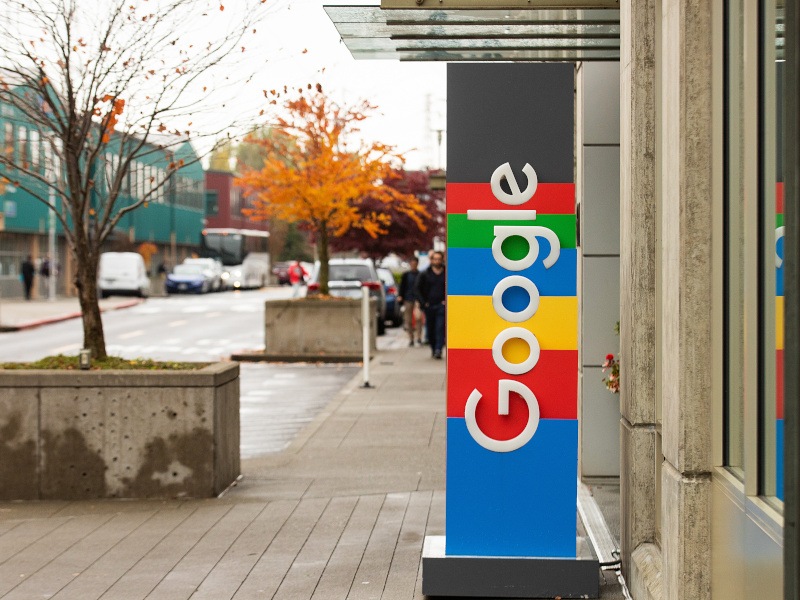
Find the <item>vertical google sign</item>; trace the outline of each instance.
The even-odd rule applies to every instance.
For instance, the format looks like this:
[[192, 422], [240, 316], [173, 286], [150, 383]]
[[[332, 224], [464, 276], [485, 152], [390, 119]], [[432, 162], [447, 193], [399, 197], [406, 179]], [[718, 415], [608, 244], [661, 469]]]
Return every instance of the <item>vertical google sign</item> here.
[[575, 558], [576, 554], [578, 312], [576, 292], [577, 272], [574, 167], [574, 68], [572, 64], [457, 64], [448, 66], [447, 305], [448, 364], [447, 419], [447, 490], [445, 555], [454, 556]]

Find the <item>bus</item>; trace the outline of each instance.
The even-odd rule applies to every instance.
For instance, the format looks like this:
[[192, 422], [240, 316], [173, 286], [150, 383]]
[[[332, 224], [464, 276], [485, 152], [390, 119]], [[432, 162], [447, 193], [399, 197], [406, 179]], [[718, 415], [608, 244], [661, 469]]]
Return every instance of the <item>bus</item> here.
[[269, 233], [265, 231], [228, 228], [206, 228], [201, 233], [200, 256], [218, 259], [223, 265], [222, 283], [226, 289], [254, 289], [262, 287], [268, 283], [270, 274]]

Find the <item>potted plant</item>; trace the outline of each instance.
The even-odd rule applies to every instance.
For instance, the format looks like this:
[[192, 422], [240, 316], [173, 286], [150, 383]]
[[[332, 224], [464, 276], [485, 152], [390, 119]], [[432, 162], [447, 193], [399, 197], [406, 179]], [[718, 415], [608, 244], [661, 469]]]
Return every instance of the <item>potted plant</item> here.
[[[607, 375], [602, 380], [608, 390], [613, 393], [618, 394], [620, 390], [620, 365], [619, 358], [612, 354], [608, 353], [602, 366], [602, 372]], [[619, 320], [615, 325], [614, 329], [616, 334], [619, 335]]]
[[87, 369], [79, 369], [77, 357], [57, 356], [32, 363], [0, 364], [0, 495], [0, 499], [55, 499], [209, 497], [217, 495], [239, 477], [239, 368], [237, 363], [158, 363], [146, 360], [132, 361], [111, 357], [94, 363]]

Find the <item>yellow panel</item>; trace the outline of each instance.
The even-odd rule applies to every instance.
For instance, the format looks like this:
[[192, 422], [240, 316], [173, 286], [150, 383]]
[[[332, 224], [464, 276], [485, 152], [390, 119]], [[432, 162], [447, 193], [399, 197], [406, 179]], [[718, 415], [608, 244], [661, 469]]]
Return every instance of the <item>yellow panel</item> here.
[[776, 350], [784, 350], [784, 296], [776, 296], [775, 308], [776, 336]]
[[574, 350], [578, 348], [577, 297], [557, 297], [541, 296], [538, 310], [532, 318], [522, 323], [510, 323], [500, 318], [493, 309], [491, 296], [447, 296], [447, 331], [449, 348], [472, 349], [491, 349], [493, 341], [499, 332], [509, 327], [520, 326], [534, 333], [542, 350]]

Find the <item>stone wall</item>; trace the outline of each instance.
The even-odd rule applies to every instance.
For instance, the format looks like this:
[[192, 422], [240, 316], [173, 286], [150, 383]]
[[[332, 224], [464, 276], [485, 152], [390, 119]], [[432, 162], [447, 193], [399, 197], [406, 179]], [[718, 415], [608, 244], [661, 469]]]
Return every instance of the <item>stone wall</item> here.
[[0, 499], [51, 499], [211, 497], [221, 492], [240, 475], [239, 446], [239, 368], [237, 363], [217, 363], [196, 371], [0, 371], [0, 491]]

